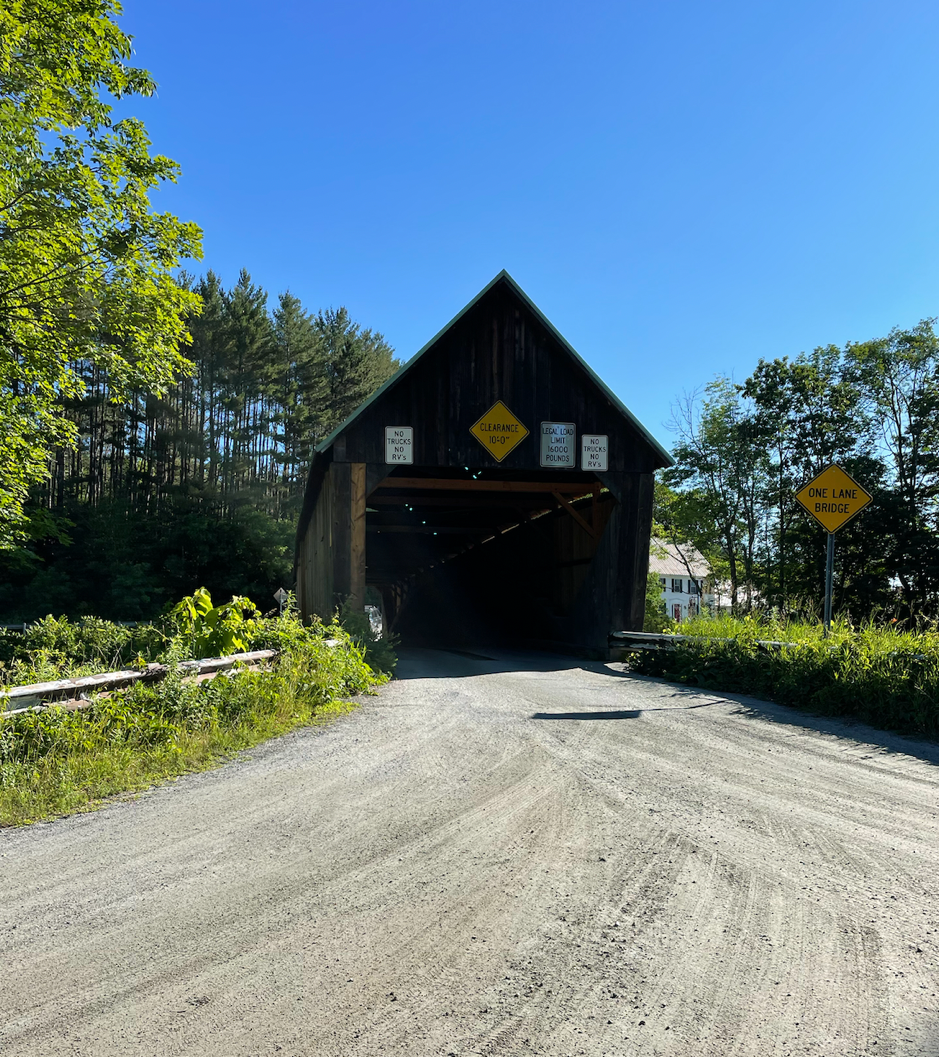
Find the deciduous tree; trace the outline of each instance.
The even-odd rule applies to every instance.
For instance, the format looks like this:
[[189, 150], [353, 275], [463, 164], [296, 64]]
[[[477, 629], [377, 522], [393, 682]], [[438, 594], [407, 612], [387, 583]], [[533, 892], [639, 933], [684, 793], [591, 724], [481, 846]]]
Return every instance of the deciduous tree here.
[[23, 523], [23, 504], [28, 488], [46, 474], [49, 445], [69, 443], [75, 430], [61, 413], [62, 399], [82, 395], [83, 384], [73, 365], [84, 360], [105, 373], [114, 399], [137, 389], [160, 393], [189, 365], [180, 351], [187, 313], [197, 311], [198, 297], [175, 282], [173, 269], [182, 258], [200, 257], [200, 233], [196, 225], [150, 211], [149, 194], [159, 183], [178, 177], [177, 164], [153, 153], [142, 122], [132, 117], [115, 120], [113, 100], [152, 94], [155, 84], [147, 72], [129, 65], [132, 40], [113, 21], [121, 7], [113, 0], [9, 0], [0, 7], [0, 547], [10, 547]]
[[[754, 442], [752, 410], [736, 385], [727, 378], [718, 378], [706, 386], [702, 398], [695, 394], [685, 397], [675, 408], [673, 427], [679, 438], [673, 453], [677, 464], [663, 474], [666, 483], [693, 495], [698, 519], [713, 525], [712, 549], [717, 548], [725, 561], [734, 609], [741, 607], [740, 588], [745, 587], [747, 609], [752, 602], [756, 551], [763, 511], [758, 500], [765, 459], [763, 450]], [[710, 549], [702, 545], [703, 554]]]

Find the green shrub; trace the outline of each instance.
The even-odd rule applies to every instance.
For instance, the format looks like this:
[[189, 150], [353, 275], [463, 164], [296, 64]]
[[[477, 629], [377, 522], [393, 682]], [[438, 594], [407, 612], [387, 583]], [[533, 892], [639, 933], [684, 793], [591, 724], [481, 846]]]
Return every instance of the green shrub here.
[[227, 603], [213, 607], [210, 593], [203, 587], [199, 587], [192, 596], [187, 596], [173, 608], [171, 616], [175, 624], [176, 635], [184, 645], [188, 656], [196, 658], [222, 656], [247, 651], [255, 622], [254, 615], [261, 616], [256, 606], [247, 597], [235, 596]]
[[157, 780], [210, 765], [226, 754], [310, 722], [341, 707], [341, 699], [364, 692], [386, 680], [366, 664], [362, 650], [338, 624], [304, 626], [293, 611], [280, 619], [250, 622], [250, 648], [275, 648], [282, 651], [268, 670], [252, 671], [240, 665], [201, 684], [190, 679], [178, 663], [184, 651], [181, 638], [170, 644], [168, 677], [159, 683], [137, 683], [125, 690], [97, 698], [88, 709], [73, 711], [55, 707], [0, 718], [0, 824], [21, 822], [85, 808], [101, 797], [121, 791], [143, 788]]
[[124, 668], [158, 659], [166, 648], [168, 640], [164, 630], [155, 624], [144, 624], [131, 628], [94, 617], [84, 617], [74, 622], [65, 617], [56, 618], [50, 615], [27, 627], [25, 633], [0, 631], [0, 671], [3, 683], [16, 685], [57, 679], [114, 669]]
[[643, 631], [650, 633], [661, 633], [672, 623], [667, 615], [665, 603], [661, 596], [661, 586], [659, 574], [651, 569], [648, 574], [645, 601]]
[[67, 618], [47, 616], [29, 627], [25, 634], [0, 630], [0, 683], [21, 685], [143, 665], [155, 661], [176, 664], [183, 660], [269, 648], [287, 652], [301, 650], [318, 652], [323, 670], [333, 670], [335, 654], [325, 654], [322, 644], [327, 638], [355, 644], [373, 670], [392, 673], [396, 662], [393, 637], [376, 640], [365, 614], [354, 614], [346, 606], [342, 617], [325, 626], [317, 619], [307, 626], [301, 621], [292, 596], [280, 618], [262, 620], [250, 599], [238, 597], [215, 607], [208, 591], [201, 588], [175, 606], [163, 623], [127, 627], [89, 616], [74, 623]]
[[[845, 622], [834, 625], [831, 637], [826, 639], [818, 626], [724, 617], [682, 622], [680, 631], [695, 638], [678, 641], [671, 650], [645, 651], [629, 658], [632, 670], [706, 688], [750, 694], [819, 714], [855, 718], [882, 728], [939, 738], [939, 637], [934, 633], [903, 633], [870, 624], [855, 630]], [[763, 645], [766, 640], [787, 643], [779, 647]]]

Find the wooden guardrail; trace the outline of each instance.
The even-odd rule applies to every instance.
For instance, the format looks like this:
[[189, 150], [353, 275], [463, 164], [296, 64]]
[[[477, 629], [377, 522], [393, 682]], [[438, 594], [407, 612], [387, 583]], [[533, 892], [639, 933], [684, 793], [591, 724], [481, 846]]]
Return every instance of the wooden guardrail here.
[[[166, 665], [152, 664], [143, 669], [131, 669], [0, 689], [0, 716], [8, 716], [47, 707], [51, 704], [66, 704], [72, 707], [86, 707], [91, 704], [90, 695], [124, 688], [138, 682], [158, 682], [167, 676], [169, 669]], [[179, 666], [186, 678], [197, 678], [214, 675], [238, 664], [256, 665], [276, 658], [278, 651], [269, 649], [235, 654], [223, 657], [184, 661]]]
[[[608, 640], [609, 646], [626, 652], [671, 649], [681, 642], [716, 643], [737, 641], [731, 637], [709, 636], [691, 636], [676, 634], [619, 631], [611, 633]], [[756, 645], [765, 652], [794, 648], [801, 644], [796, 642], [771, 640], [756, 640]], [[925, 661], [929, 659], [927, 655], [919, 653], [901, 653], [894, 651], [886, 656], [903, 656], [908, 659]], [[827, 646], [829, 651], [836, 651], [839, 647], [833, 643]]]
[[[617, 647], [629, 652], [669, 649], [682, 642], [707, 642], [726, 641], [720, 637], [621, 631], [610, 633], [608, 642], [610, 647]], [[757, 640], [757, 646], [768, 651], [795, 647], [798, 643], [772, 640]], [[726, 642], [736, 641], [728, 638]]]

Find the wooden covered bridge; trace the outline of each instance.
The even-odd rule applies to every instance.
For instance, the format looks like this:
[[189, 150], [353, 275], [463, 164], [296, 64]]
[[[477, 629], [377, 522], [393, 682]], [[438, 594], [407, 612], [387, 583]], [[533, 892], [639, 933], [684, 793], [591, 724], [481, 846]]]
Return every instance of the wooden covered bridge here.
[[316, 449], [298, 528], [296, 559], [297, 595], [302, 615], [329, 617], [343, 599], [362, 607], [368, 586], [381, 594], [385, 624], [407, 643], [450, 645], [521, 641], [604, 650], [610, 631], [642, 629], [652, 515], [654, 470], [671, 464], [671, 458], [574, 351], [504, 270], [417, 354]]

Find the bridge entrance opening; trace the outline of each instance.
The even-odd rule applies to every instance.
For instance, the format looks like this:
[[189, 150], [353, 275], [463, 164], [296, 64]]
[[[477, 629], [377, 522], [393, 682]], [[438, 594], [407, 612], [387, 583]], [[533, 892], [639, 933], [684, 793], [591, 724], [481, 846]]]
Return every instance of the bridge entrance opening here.
[[617, 499], [592, 473], [534, 475], [487, 473], [445, 475], [434, 469], [389, 475], [366, 500], [366, 583], [381, 593], [385, 626], [407, 645], [448, 645], [525, 644], [563, 639], [565, 624], [573, 615]]
[[642, 628], [655, 470], [672, 462], [665, 451], [585, 363], [505, 272], [499, 275], [392, 378], [316, 448], [298, 527], [296, 559], [297, 595], [302, 615], [330, 618], [340, 603], [362, 606], [379, 593], [386, 625], [406, 643], [457, 646], [511, 642], [605, 650], [610, 632]]

